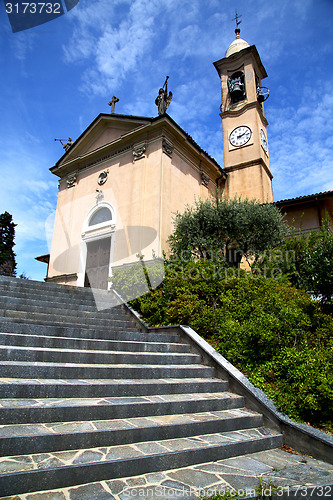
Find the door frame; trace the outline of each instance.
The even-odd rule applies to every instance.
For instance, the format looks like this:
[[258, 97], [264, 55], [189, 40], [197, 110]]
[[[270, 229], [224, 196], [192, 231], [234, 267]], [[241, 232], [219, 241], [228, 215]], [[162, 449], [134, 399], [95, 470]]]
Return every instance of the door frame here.
[[[112, 267], [114, 248], [114, 242], [115, 240], [114, 236], [116, 228], [116, 216], [114, 208], [110, 203], [102, 201], [90, 209], [84, 221], [81, 237], [81, 243], [79, 269], [77, 283], [77, 287], [84, 287], [87, 257], [87, 243], [93, 241], [106, 238], [111, 237], [109, 265], [109, 276], [112, 276]], [[97, 211], [105, 207], [111, 211], [112, 219], [89, 227], [90, 220]], [[111, 287], [111, 281], [108, 285], [109, 290]]]

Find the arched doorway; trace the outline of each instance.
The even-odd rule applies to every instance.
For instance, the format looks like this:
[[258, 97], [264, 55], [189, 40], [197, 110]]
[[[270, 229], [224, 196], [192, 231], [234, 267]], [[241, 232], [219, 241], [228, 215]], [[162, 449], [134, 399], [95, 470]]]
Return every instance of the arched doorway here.
[[82, 262], [84, 265], [84, 272], [80, 280], [80, 286], [102, 289], [108, 289], [109, 282], [109, 278], [111, 274], [111, 270], [113, 247], [113, 237], [115, 230], [115, 215], [113, 207], [105, 202], [100, 203], [89, 212], [86, 218], [82, 235]]

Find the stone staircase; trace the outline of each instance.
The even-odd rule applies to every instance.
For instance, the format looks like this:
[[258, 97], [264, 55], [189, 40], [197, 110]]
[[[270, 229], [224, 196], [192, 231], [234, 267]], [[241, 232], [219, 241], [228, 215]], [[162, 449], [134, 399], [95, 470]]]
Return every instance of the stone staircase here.
[[218, 377], [213, 366], [204, 365], [200, 355], [178, 335], [177, 328], [151, 332], [142, 325], [125, 305], [119, 305], [111, 292], [99, 292], [99, 299], [115, 306], [98, 312], [91, 290], [11, 278], [0, 277], [0, 398], [0, 496], [23, 494], [28, 492], [52, 489], [184, 467], [279, 447], [282, 443], [282, 435], [264, 428], [262, 415], [246, 408], [242, 396], [228, 392], [228, 383]]

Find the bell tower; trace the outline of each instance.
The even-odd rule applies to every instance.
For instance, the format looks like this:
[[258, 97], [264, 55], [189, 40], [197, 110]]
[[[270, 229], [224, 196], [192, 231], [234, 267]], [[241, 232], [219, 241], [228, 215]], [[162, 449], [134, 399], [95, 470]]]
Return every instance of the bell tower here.
[[229, 198], [239, 197], [257, 200], [261, 202], [272, 202], [273, 198], [268, 145], [266, 128], [268, 124], [264, 111], [264, 102], [270, 93], [266, 87], [262, 87], [261, 81], [268, 76], [254, 45], [250, 46], [246, 41], [240, 38], [240, 30], [237, 25], [235, 32], [237, 36], [228, 49], [224, 58], [216, 61], [214, 65], [221, 79], [222, 102], [220, 115], [222, 119], [224, 159], [224, 166], [227, 176], [224, 193]]

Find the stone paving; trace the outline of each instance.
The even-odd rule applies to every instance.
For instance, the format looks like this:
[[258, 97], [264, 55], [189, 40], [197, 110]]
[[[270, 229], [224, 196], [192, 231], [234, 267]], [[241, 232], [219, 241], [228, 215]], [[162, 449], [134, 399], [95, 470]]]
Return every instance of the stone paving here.
[[[110, 384], [128, 384], [141, 386], [146, 384], [147, 385], [151, 384], [152, 380], [139, 380], [122, 378], [124, 379], [116, 379], [108, 378], [107, 380], [103, 379], [93, 379], [95, 378], [83, 379], [77, 378], [73, 379], [65, 378], [67, 379], [41, 378], [32, 378], [28, 379], [17, 378], [13, 377], [9, 378], [0, 378], [0, 384], [6, 384], [10, 385], [21, 384], [28, 384], [26, 385], [36, 384], [41, 385], [46, 384], [51, 385], [55, 384], [64, 385], [76, 385], [81, 384], [86, 385], [97, 384], [101, 385]], [[173, 378], [155, 378], [156, 383], [172, 384], [176, 383], [179, 384], [185, 384], [189, 382], [185, 379]], [[198, 383], [203, 382], [207, 383], [207, 379], [201, 378], [191, 377], [191, 381], [194, 383]], [[219, 381], [222, 379], [214, 379]]]
[[0, 408], [24, 407], [28, 407], [32, 406], [37, 407], [71, 406], [98, 405], [105, 404], [112, 405], [136, 403], [186, 401], [194, 401], [218, 398], [224, 399], [229, 398], [239, 399], [239, 396], [226, 392], [221, 393], [208, 393], [186, 394], [157, 395], [134, 397], [86, 398], [58, 398], [24, 399], [0, 399]]
[[[79, 464], [87, 464], [112, 460], [133, 458], [168, 452], [193, 449], [251, 440], [273, 435], [274, 433], [263, 428], [200, 435], [189, 438], [165, 439], [157, 442], [151, 441], [107, 447], [66, 451], [42, 453], [5, 457], [0, 457], [0, 474], [8, 474], [12, 472], [47, 469], [51, 467], [62, 467]], [[59, 432], [86, 431], [95, 428], [105, 430], [109, 424], [113, 429], [127, 429], [131, 423], [124, 420], [105, 422], [79, 422], [52, 424], [53, 429]], [[159, 426], [165, 420], [170, 421], [170, 415], [161, 417], [135, 418], [137, 427], [151, 425]], [[30, 427], [32, 435], [39, 431], [42, 426], [31, 423]], [[7, 426], [12, 428], [8, 432], [10, 436], [16, 436], [15, 428], [24, 426]], [[215, 412], [217, 418], [221, 412]], [[206, 418], [206, 414], [201, 414], [202, 418]], [[42, 424], [46, 428], [48, 424]], [[197, 420], [201, 417], [199, 413]]]
[[[228, 492], [234, 495], [244, 493], [248, 497], [255, 496], [258, 488], [268, 495], [275, 492], [280, 496], [284, 492], [285, 498], [293, 497], [292, 492], [298, 491], [300, 498], [333, 498], [333, 465], [294, 452], [290, 453], [279, 449], [275, 449], [233, 458], [188, 467], [124, 478], [104, 481], [55, 490], [23, 494], [9, 497], [0, 497], [5, 500], [92, 500], [163, 499], [175, 499], [179, 498], [194, 499], [219, 492]], [[322, 489], [314, 490], [313, 485], [323, 485]], [[67, 452], [57, 454], [66, 457]]]

